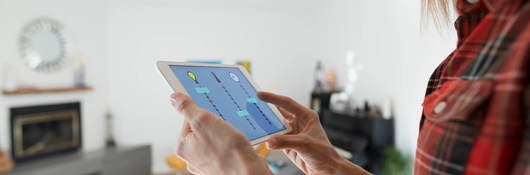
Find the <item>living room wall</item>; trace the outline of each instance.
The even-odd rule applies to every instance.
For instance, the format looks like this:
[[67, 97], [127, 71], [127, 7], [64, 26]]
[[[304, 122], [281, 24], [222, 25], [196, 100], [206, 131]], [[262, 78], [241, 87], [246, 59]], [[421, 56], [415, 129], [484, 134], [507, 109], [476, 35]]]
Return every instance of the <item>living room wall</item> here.
[[[421, 1], [399, 0], [360, 1], [342, 0], [331, 0], [321, 6], [318, 17], [320, 22], [318, 25], [317, 36], [316, 56], [328, 59], [341, 58], [330, 63], [341, 63], [347, 49], [355, 52], [357, 62], [363, 65], [363, 69], [359, 73], [359, 79], [354, 92], [355, 96], [361, 100], [366, 99], [381, 104], [384, 100], [389, 99], [393, 100], [396, 131], [396, 145], [404, 154], [413, 157], [415, 153], [416, 143], [422, 111], [422, 104], [429, 77], [434, 70], [456, 46], [456, 35], [451, 23], [441, 25], [438, 29], [430, 23], [421, 24]], [[344, 84], [346, 72], [340, 64], [336, 64], [340, 81]]]
[[25, 24], [36, 18], [45, 16], [55, 18], [63, 23], [71, 45], [74, 58], [82, 57], [86, 59], [86, 76], [88, 85], [93, 86], [94, 90], [89, 92], [34, 95], [0, 96], [0, 147], [7, 150], [10, 146], [9, 133], [9, 108], [15, 106], [49, 104], [74, 101], [80, 101], [82, 106], [83, 150], [93, 150], [104, 146], [104, 114], [108, 107], [107, 92], [108, 83], [107, 78], [107, 38], [106, 23], [107, 17], [105, 4], [103, 0], [80, 1], [60, 0], [50, 0], [46, 1], [34, 0], [0, 0], [0, 78], [1, 76], [0, 87], [4, 87], [2, 83], [5, 78], [7, 69], [11, 69], [11, 76], [15, 77], [17, 84], [26, 86], [43, 87], [73, 86], [73, 60], [68, 60], [64, 65], [64, 69], [57, 72], [45, 73], [38, 73], [29, 69], [19, 56], [18, 43], [19, 35]]
[[185, 1], [156, 1], [155, 3], [139, 1], [113, 3], [108, 25], [109, 29], [109, 89], [110, 103], [115, 115], [117, 139], [118, 143], [128, 144], [149, 143], [153, 145], [154, 171], [168, 170], [163, 158], [173, 153], [183, 120], [170, 105], [169, 96], [172, 91], [155, 67], [155, 62], [160, 59], [185, 61], [191, 59], [218, 59], [227, 62], [238, 60], [249, 60], [252, 64], [252, 75], [263, 89], [291, 96], [302, 103], [307, 104], [312, 86], [313, 69], [317, 58], [312, 54], [315, 42], [312, 37], [314, 33], [312, 10], [315, 6], [299, 1], [250, 1], [234, 0], [222, 2], [212, 1], [189, 2]]

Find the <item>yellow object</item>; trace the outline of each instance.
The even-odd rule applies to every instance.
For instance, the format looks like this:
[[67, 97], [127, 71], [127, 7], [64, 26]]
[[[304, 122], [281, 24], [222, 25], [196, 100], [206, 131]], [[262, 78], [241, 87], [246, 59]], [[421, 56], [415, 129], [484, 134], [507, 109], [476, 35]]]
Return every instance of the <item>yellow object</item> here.
[[187, 73], [188, 77], [190, 77], [193, 81], [197, 81], [197, 77], [196, 76], [193, 72], [189, 71]]
[[257, 154], [261, 156], [262, 157], [266, 157], [268, 154], [270, 150], [267, 147], [265, 143], [261, 143], [256, 150]]
[[166, 162], [170, 168], [174, 169], [172, 170], [181, 171], [186, 170], [186, 162], [179, 157], [175, 155], [170, 155], [166, 157]]
[[[170, 168], [176, 171], [182, 171], [186, 170], [186, 162], [179, 157], [175, 155], [168, 155], [170, 156], [166, 156], [166, 162]], [[267, 147], [265, 143], [260, 143], [262, 144], [259, 144], [256, 150], [257, 154], [261, 156], [262, 157], [266, 157], [268, 154], [270, 150]]]
[[236, 64], [240, 65], [246, 69], [250, 74], [251, 72], [251, 65], [250, 61], [238, 61]]
[[11, 161], [6, 153], [0, 151], [0, 174], [2, 174], [11, 171], [14, 167], [14, 165], [12, 161]]

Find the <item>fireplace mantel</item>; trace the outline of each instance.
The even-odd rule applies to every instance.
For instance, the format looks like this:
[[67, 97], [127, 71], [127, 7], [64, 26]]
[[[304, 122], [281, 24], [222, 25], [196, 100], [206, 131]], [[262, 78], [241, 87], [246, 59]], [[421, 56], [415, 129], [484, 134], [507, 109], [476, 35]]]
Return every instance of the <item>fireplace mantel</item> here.
[[92, 87], [57, 87], [55, 88], [25, 88], [13, 90], [3, 90], [2, 92], [3, 94], [9, 96], [20, 95], [37, 94], [54, 93], [58, 93], [77, 92], [87, 92], [92, 90]]

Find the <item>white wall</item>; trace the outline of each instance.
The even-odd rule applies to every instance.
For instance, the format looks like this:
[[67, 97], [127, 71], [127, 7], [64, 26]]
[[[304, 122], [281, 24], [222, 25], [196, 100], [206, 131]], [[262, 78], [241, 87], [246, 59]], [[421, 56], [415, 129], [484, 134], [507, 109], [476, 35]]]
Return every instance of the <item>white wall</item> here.
[[[325, 4], [320, 12], [318, 30], [319, 35], [318, 57], [330, 59], [330, 62], [336, 63], [344, 60], [347, 50], [353, 50], [356, 54], [356, 59], [365, 67], [359, 74], [359, 79], [355, 93], [361, 99], [367, 99], [378, 102], [388, 98], [393, 99], [395, 108], [396, 126], [396, 141], [398, 148], [412, 157], [415, 151], [421, 113], [421, 106], [429, 76], [435, 68], [456, 46], [456, 35], [452, 27], [442, 28], [441, 32], [425, 26], [424, 30], [420, 32], [420, 1], [397, 0], [364, 1], [332, 0]], [[334, 65], [341, 76], [345, 74], [343, 64]], [[341, 77], [342, 83], [346, 77]]]
[[[210, 0], [185, 1], [181, 0], [152, 0], [78, 1], [56, 0], [47, 1], [27, 0], [0, 0], [0, 59], [11, 63], [20, 70], [19, 75], [22, 83], [46, 86], [71, 83], [71, 69], [53, 74], [37, 74], [27, 70], [19, 59], [16, 42], [18, 34], [23, 24], [33, 18], [43, 15], [55, 17], [64, 23], [78, 49], [77, 53], [87, 58], [88, 83], [96, 88], [93, 92], [12, 97], [0, 96], [0, 109], [16, 105], [35, 104], [79, 100], [83, 102], [84, 145], [86, 149], [94, 149], [103, 146], [103, 114], [109, 105], [115, 117], [116, 140], [122, 145], [149, 143], [153, 145], [154, 170], [160, 172], [168, 169], [164, 161], [166, 155], [172, 154], [180, 129], [182, 118], [170, 107], [168, 97], [171, 91], [154, 67], [155, 60], [162, 59], [214, 58], [229, 61], [246, 58], [253, 63], [253, 75], [263, 89], [287, 95], [304, 104], [308, 104], [312, 83], [313, 68], [317, 59], [323, 60], [327, 68], [336, 69], [343, 86], [345, 69], [343, 62], [347, 50], [354, 50], [359, 62], [364, 65], [356, 92], [360, 99], [366, 98], [379, 101], [385, 98], [392, 98], [395, 104], [398, 147], [410, 155], [414, 153], [422, 100], [428, 77], [433, 69], [455, 45], [455, 32], [438, 32], [430, 30], [421, 33], [419, 22], [419, 1], [392, 0], [372, 1], [328, 0], [226, 0], [222, 1]], [[0, 114], [0, 147], [8, 148], [8, 112], [3, 110]]]
[[264, 2], [256, 1], [248, 2], [239, 0], [207, 3], [185, 3], [185, 1], [165, 1], [161, 4], [136, 1], [113, 4], [108, 24], [109, 28], [109, 66], [109, 86], [110, 103], [115, 115], [118, 144], [152, 143], [154, 150], [154, 171], [163, 171], [168, 169], [164, 161], [164, 157], [173, 153], [183, 119], [170, 107], [169, 98], [171, 91], [168, 85], [155, 68], [155, 61], [161, 59], [168, 59], [172, 60], [194, 58], [217, 58], [227, 61], [239, 59], [249, 59], [253, 65], [252, 73], [263, 89], [289, 95], [302, 102], [307, 103], [312, 84], [312, 71], [316, 58], [312, 55], [313, 31], [310, 15], [300, 1], [294, 2], [270, 1]]
[[68, 86], [73, 85], [72, 61], [66, 63], [61, 71], [53, 73], [36, 73], [25, 66], [19, 55], [18, 48], [18, 37], [24, 25], [35, 18], [46, 16], [55, 18], [63, 23], [68, 34], [70, 43], [73, 47], [74, 56], [81, 56], [87, 59], [87, 83], [94, 87], [94, 91], [83, 93], [66, 93], [38, 95], [6, 96], [0, 95], [0, 147], [7, 150], [10, 144], [9, 137], [9, 107], [77, 101], [81, 101], [82, 107], [83, 142], [85, 151], [102, 147], [104, 142], [103, 115], [107, 107], [107, 71], [106, 40], [107, 36], [106, 25], [106, 8], [100, 0], [89, 1], [51, 0], [47, 1], [33, 0], [0, 0], [0, 60], [1, 64], [0, 69], [0, 87], [3, 87], [2, 83], [5, 76], [6, 64], [10, 64], [12, 69], [16, 70], [17, 83], [21, 85], [29, 85], [39, 87]]

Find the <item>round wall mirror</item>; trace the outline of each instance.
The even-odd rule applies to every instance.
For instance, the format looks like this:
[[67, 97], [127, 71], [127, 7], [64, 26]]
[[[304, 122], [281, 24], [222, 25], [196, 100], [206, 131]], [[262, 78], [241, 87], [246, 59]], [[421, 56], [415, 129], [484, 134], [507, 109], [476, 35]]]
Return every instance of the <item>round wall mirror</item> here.
[[38, 71], [51, 71], [60, 69], [61, 66], [66, 56], [66, 43], [63, 31], [63, 26], [56, 20], [48, 18], [40, 18], [29, 23], [23, 30], [19, 42], [22, 58], [31, 69]]

